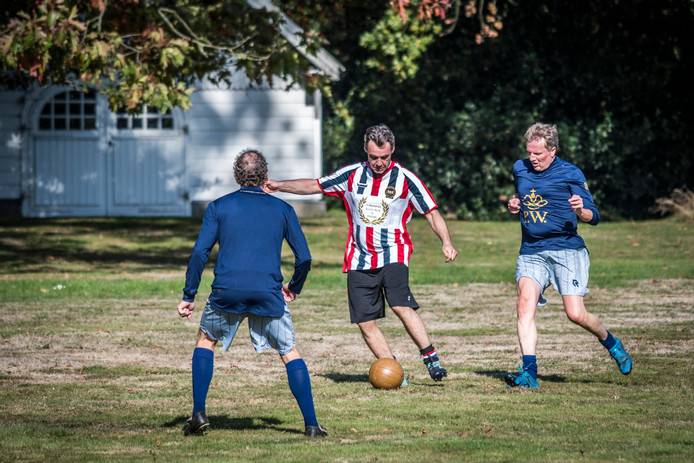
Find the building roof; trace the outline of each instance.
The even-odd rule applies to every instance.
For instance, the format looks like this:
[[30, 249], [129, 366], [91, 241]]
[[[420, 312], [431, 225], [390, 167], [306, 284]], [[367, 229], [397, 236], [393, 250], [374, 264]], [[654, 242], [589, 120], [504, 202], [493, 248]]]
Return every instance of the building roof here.
[[301, 36], [303, 29], [293, 21], [285, 14], [270, 0], [246, 0], [247, 4], [255, 9], [265, 9], [268, 11], [279, 13], [284, 21], [280, 26], [280, 32], [287, 41], [294, 47], [314, 66], [333, 80], [338, 80], [341, 74], [344, 70], [344, 66], [333, 56], [325, 49], [321, 48], [314, 53], [309, 52], [301, 42]]

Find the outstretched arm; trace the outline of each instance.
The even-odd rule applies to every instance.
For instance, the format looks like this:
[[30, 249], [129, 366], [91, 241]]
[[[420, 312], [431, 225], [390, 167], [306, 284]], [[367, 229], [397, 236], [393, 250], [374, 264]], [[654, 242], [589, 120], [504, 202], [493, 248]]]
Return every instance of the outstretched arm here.
[[433, 231], [438, 236], [442, 243], [442, 250], [443, 254], [446, 259], [446, 262], [450, 262], [454, 261], [459, 252], [453, 246], [445, 220], [438, 210], [439, 209], [435, 209], [425, 215], [425, 217]]
[[264, 190], [269, 193], [284, 192], [303, 195], [321, 193], [321, 190], [316, 179], [296, 179], [294, 180], [285, 180], [281, 181], [277, 180], [267, 180], [263, 186]]

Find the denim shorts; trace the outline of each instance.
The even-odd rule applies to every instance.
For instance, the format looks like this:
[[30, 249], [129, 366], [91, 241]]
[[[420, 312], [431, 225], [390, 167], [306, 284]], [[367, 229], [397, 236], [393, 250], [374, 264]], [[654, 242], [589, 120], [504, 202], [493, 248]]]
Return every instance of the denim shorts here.
[[201, 317], [200, 328], [211, 340], [221, 342], [224, 350], [228, 351], [242, 321], [247, 317], [251, 341], [256, 352], [261, 352], [271, 348], [276, 350], [280, 355], [284, 355], [291, 351], [295, 344], [295, 336], [290, 310], [285, 306], [284, 316], [277, 318], [263, 317], [247, 313], [235, 313], [212, 308], [208, 302]]
[[552, 250], [544, 251], [534, 254], [519, 255], [517, 259], [515, 278], [517, 283], [522, 277], [529, 277], [539, 286], [541, 293], [551, 285], [563, 296], [573, 295], [582, 296], [588, 294], [588, 285], [590, 261], [588, 251], [585, 247], [580, 249]]

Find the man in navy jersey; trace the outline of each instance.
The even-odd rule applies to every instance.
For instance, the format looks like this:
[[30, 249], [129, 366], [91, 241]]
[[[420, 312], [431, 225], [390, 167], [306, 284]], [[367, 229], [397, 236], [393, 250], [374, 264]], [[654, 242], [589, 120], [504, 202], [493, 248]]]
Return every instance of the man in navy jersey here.
[[392, 159], [396, 141], [391, 130], [383, 124], [366, 129], [363, 148], [367, 155], [367, 161], [346, 166], [332, 174], [318, 179], [301, 179], [280, 181], [270, 180], [265, 185], [267, 191], [278, 191], [299, 194], [321, 194], [342, 198], [349, 223], [349, 233], [345, 250], [343, 272], [347, 273], [348, 297], [351, 322], [357, 324], [367, 345], [377, 358], [395, 358], [376, 321], [385, 316], [385, 300], [402, 322], [411, 338], [419, 348], [421, 357], [432, 380], [441, 381], [448, 372], [441, 366], [438, 354], [430, 340], [423, 322], [416, 311], [419, 307], [410, 290], [408, 279], [408, 264], [414, 247], [406, 226], [415, 210], [424, 215], [432, 229], [442, 242], [442, 252], [447, 262], [453, 261], [458, 253], [452, 244], [446, 224], [433, 197], [423, 182], [413, 173]]
[[[219, 242], [219, 247], [212, 290], [201, 318], [192, 364], [193, 411], [185, 429], [187, 435], [204, 433], [209, 426], [205, 408], [206, 397], [213, 373], [214, 349], [219, 340], [227, 351], [241, 323], [247, 317], [252, 343], [257, 352], [271, 348], [277, 351], [285, 365], [290, 389], [296, 399], [304, 419], [305, 434], [310, 437], [322, 437], [328, 435], [316, 419], [308, 369], [295, 346], [295, 338], [291, 315], [286, 303], [293, 301], [300, 292], [310, 269], [311, 257], [306, 241], [293, 208], [285, 202], [264, 192], [261, 186], [267, 179], [267, 163], [262, 154], [254, 150], [246, 150], [237, 157], [234, 166], [235, 179], [240, 186], [239, 190], [215, 200], [208, 205], [198, 237], [189, 260], [182, 300], [178, 306], [179, 316], [191, 319], [194, 308], [194, 301], [204, 267], [213, 246]], [[295, 255], [294, 273], [289, 283], [284, 285], [280, 266], [282, 244], [286, 239]]]
[[525, 136], [528, 159], [516, 161], [513, 167], [516, 195], [507, 204], [510, 214], [519, 215], [522, 232], [522, 241], [516, 267], [517, 296], [517, 331], [524, 364], [511, 380], [511, 386], [533, 389], [538, 389], [536, 354], [537, 334], [535, 319], [536, 307], [544, 303], [543, 292], [550, 284], [561, 294], [566, 314], [570, 320], [595, 335], [616, 362], [622, 374], [628, 375], [632, 368], [632, 359], [619, 339], [608, 331], [600, 318], [585, 309], [583, 297], [588, 293], [589, 255], [584, 241], [577, 233], [577, 221], [598, 225], [600, 214], [589, 191], [584, 175], [578, 167], [556, 156], [559, 146], [558, 133], [555, 125], [536, 123], [526, 131]]

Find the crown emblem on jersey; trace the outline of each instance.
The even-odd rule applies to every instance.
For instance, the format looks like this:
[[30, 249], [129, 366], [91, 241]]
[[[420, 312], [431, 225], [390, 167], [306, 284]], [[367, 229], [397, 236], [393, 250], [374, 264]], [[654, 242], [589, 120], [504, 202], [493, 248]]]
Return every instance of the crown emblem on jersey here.
[[[373, 205], [367, 205], [367, 197], [363, 197], [358, 204], [358, 208], [359, 216], [363, 223], [368, 224], [374, 225], [378, 225], [384, 222], [388, 214], [389, 210], [389, 205], [383, 200], [381, 200], [380, 209], [380, 214], [376, 216]], [[372, 217], [371, 218], [367, 217], [367, 214]]]
[[530, 190], [530, 194], [524, 196], [523, 200], [523, 204], [530, 210], [537, 210], [544, 206], [548, 204], [548, 201], [544, 199], [541, 195], [537, 195], [534, 188]]

